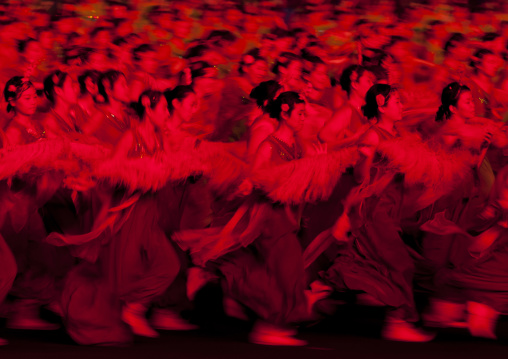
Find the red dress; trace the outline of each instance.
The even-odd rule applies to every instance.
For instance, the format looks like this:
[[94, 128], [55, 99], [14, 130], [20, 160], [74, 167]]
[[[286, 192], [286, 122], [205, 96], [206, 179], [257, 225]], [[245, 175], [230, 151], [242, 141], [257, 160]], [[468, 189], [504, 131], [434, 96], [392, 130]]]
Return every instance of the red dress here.
[[[16, 261], [9, 247], [6, 243], [3, 237], [0, 235], [0, 293], [0, 306], [10, 290], [16, 276], [17, 270]], [[2, 225], [5, 219], [7, 213], [4, 205], [4, 210], [0, 211], [0, 225]], [[4, 133], [0, 129], [0, 137], [3, 138], [4, 137]], [[2, 187], [6, 186], [4, 181], [0, 182]], [[2, 191], [7, 189], [5, 187]]]
[[[1, 224], [1, 232], [12, 252], [15, 258], [18, 272], [11, 291], [12, 296], [22, 299], [35, 299], [42, 303], [48, 303], [56, 299], [58, 293], [59, 279], [64, 278], [69, 262], [60, 259], [65, 256], [64, 252], [44, 242], [47, 234], [39, 211], [40, 207], [48, 196], [47, 187], [39, 186], [41, 175], [40, 174], [17, 176], [13, 177], [8, 185], [7, 179], [1, 182], [1, 194], [6, 214]], [[34, 121], [34, 129], [27, 129], [14, 120], [6, 127], [6, 132], [15, 130], [19, 135], [17, 149], [45, 138], [44, 128]]]
[[[262, 205], [262, 213], [256, 225], [260, 230], [255, 240], [247, 246], [227, 254], [218, 259], [215, 263], [224, 280], [224, 286], [226, 294], [253, 311], [264, 320], [279, 325], [288, 324], [305, 320], [307, 315], [306, 300], [304, 295], [305, 279], [302, 251], [297, 235], [299, 224], [297, 207], [278, 203], [272, 203], [263, 195], [256, 193], [251, 199], [255, 205]], [[301, 148], [296, 142], [292, 147], [273, 136], [269, 136], [267, 140], [273, 145], [271, 162], [274, 166], [301, 158], [302, 154]]]
[[[362, 200], [361, 205], [354, 206], [349, 214], [351, 225], [352, 245], [341, 252], [332, 265], [322, 276], [325, 281], [338, 291], [354, 291], [367, 293], [394, 310], [394, 315], [406, 321], [414, 321], [418, 320], [413, 295], [413, 289], [414, 261], [400, 234], [400, 223], [406, 214], [402, 212], [404, 185], [403, 177], [390, 170], [385, 170], [382, 157], [376, 156], [371, 172], [371, 180], [369, 184], [373, 188], [380, 186], [377, 190]], [[378, 133], [381, 142], [395, 139], [393, 135], [374, 125], [371, 128]]]
[[[125, 303], [140, 303], [148, 305], [162, 295], [175, 278], [180, 268], [179, 259], [159, 224], [159, 211], [156, 199], [156, 193], [126, 195], [123, 189], [115, 189], [111, 193], [112, 206], [116, 198], [121, 198], [120, 207], [134, 198], [132, 202], [120, 211], [108, 211], [119, 214], [112, 229], [104, 231], [95, 241], [100, 247], [96, 261], [92, 263], [84, 261], [69, 274], [62, 298], [66, 325], [69, 334], [78, 344], [97, 345], [114, 344], [128, 342], [132, 335], [121, 319], [121, 309]], [[163, 148], [160, 136], [156, 136], [155, 147], [150, 149], [136, 131], [134, 137], [136, 141], [129, 153], [130, 158], [155, 157]]]

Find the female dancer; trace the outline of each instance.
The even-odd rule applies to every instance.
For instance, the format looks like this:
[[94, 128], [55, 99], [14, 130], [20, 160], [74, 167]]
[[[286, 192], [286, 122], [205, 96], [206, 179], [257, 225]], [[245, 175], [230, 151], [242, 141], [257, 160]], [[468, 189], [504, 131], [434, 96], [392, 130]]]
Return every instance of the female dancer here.
[[84, 122], [84, 115], [80, 109], [76, 106], [78, 93], [76, 85], [68, 73], [58, 70], [48, 76], [44, 81], [44, 91], [46, 96], [52, 105], [52, 108], [43, 121], [44, 127], [46, 130], [48, 138], [57, 138], [68, 137], [72, 138], [75, 134], [81, 132], [80, 128]]
[[[508, 105], [506, 98], [508, 93], [501, 89], [495, 88], [494, 79], [502, 65], [502, 60], [498, 55], [487, 49], [479, 49], [473, 57], [472, 65], [474, 69], [473, 74], [467, 84], [471, 90], [473, 100], [475, 107], [475, 116], [482, 117], [501, 124], [504, 114]], [[487, 156], [494, 172], [495, 173], [506, 165], [506, 160], [504, 154], [500, 150], [489, 147]]]
[[502, 59], [491, 51], [487, 49], [479, 49], [474, 55], [471, 64], [473, 68], [473, 74], [467, 84], [468, 84], [471, 90], [475, 106], [475, 110], [476, 116], [498, 120], [502, 120], [503, 110], [506, 106], [506, 94], [504, 90], [495, 89], [493, 79], [497, 74], [502, 65]]
[[93, 70], [87, 70], [82, 73], [78, 78], [80, 89], [80, 95], [78, 100], [78, 104], [81, 109], [85, 114], [86, 118], [92, 118], [97, 111], [97, 105], [99, 92], [98, 91], [98, 84], [101, 74], [100, 72]]
[[346, 139], [350, 139], [351, 137], [358, 138], [360, 129], [367, 123], [361, 112], [361, 108], [365, 102], [365, 95], [374, 83], [374, 75], [364, 67], [357, 65], [352, 65], [343, 71], [340, 80], [341, 87], [348, 93], [348, 100], [325, 124], [318, 136], [321, 141], [333, 146], [342, 142]]
[[477, 227], [481, 234], [472, 236], [462, 228], [451, 223], [447, 224], [448, 233], [454, 233], [461, 248], [461, 256], [460, 261], [455, 261], [454, 266], [443, 267], [438, 274], [438, 282], [436, 296], [433, 300], [433, 307], [427, 318], [440, 326], [466, 326], [473, 336], [483, 337], [492, 339], [496, 338], [496, 326], [499, 315], [508, 311], [508, 289], [506, 285], [508, 271], [506, 265], [506, 261], [508, 254], [506, 212], [508, 208], [507, 184], [508, 174], [508, 167], [504, 167], [497, 177], [491, 199], [487, 205], [492, 210], [489, 216], [482, 215], [475, 219], [481, 226]]
[[[194, 247], [184, 233], [178, 234], [177, 241], [184, 247], [190, 247], [196, 265], [204, 265], [208, 268], [214, 268], [223, 279], [224, 291], [227, 297], [250, 309], [260, 318], [250, 335], [250, 340], [255, 343], [267, 345], [305, 345], [304, 341], [292, 337], [296, 332], [290, 328], [291, 324], [306, 318], [307, 312], [307, 300], [304, 294], [304, 277], [301, 247], [296, 236], [299, 212], [295, 206], [271, 203], [264, 195], [252, 193], [224, 228], [220, 227], [219, 231], [214, 232], [221, 244], [218, 247], [212, 239], [208, 245]], [[253, 173], [270, 173], [279, 167], [302, 158], [304, 151], [295, 134], [301, 129], [305, 117], [305, 103], [295, 92], [285, 92], [280, 95], [273, 105], [271, 113], [272, 117], [279, 119], [279, 126], [260, 146], [253, 162]], [[238, 221], [244, 214], [249, 217], [247, 228]], [[200, 233], [193, 233], [201, 238]]]
[[[351, 248], [340, 255], [324, 276], [324, 280], [336, 290], [354, 290], [366, 293], [390, 308], [386, 318], [382, 334], [384, 338], [391, 340], [423, 342], [433, 338], [417, 328], [412, 324], [418, 320], [413, 295], [412, 287], [414, 268], [413, 260], [399, 233], [400, 222], [403, 218], [401, 213], [404, 186], [404, 182], [393, 170], [385, 169], [378, 149], [383, 145], [401, 137], [394, 124], [402, 118], [402, 108], [397, 90], [389, 85], [377, 84], [367, 91], [364, 115], [373, 123], [360, 139], [359, 146], [360, 158], [354, 169], [354, 175], [360, 186], [351, 192], [357, 196], [355, 205], [351, 205], [352, 210], [348, 212], [353, 242]], [[338, 221], [336, 226], [340, 227], [342, 221]]]
[[[150, 326], [145, 316], [148, 306], [167, 289], [177, 275], [180, 265], [177, 255], [159, 225], [159, 212], [154, 194], [149, 190], [156, 189], [165, 181], [158, 168], [163, 167], [165, 150], [163, 127], [169, 115], [166, 100], [162, 92], [146, 91], [141, 96], [138, 105], [141, 120], [138, 126], [126, 132], [120, 141], [113, 156], [98, 173], [114, 182], [127, 184], [128, 190], [115, 189], [109, 199], [104, 200], [95, 228], [105, 220], [106, 213], [115, 221], [113, 226], [90, 238], [80, 255], [89, 261], [84, 261], [69, 274], [62, 299], [67, 329], [75, 341], [81, 344], [110, 344], [128, 342], [131, 334], [126, 331], [122, 321], [128, 324], [134, 334], [153, 337], [159, 334]], [[53, 243], [60, 245], [73, 244], [73, 238], [63, 240], [53, 239]], [[121, 204], [113, 209], [115, 198], [121, 198]], [[141, 193], [138, 188], [149, 189], [145, 194]], [[151, 176], [146, 177], [146, 172], [152, 170]], [[149, 183], [138, 180], [144, 177]], [[99, 247], [94, 251], [93, 246]]]
[[243, 55], [239, 70], [240, 76], [229, 78], [225, 81], [224, 88], [215, 127], [215, 131], [211, 138], [212, 140], [229, 141], [241, 139], [245, 133], [248, 117], [253, 108], [253, 102], [249, 100], [249, 95], [252, 89], [265, 79], [268, 71], [268, 67], [266, 59], [259, 55], [259, 49], [254, 49]]
[[[475, 111], [475, 106], [471, 91], [467, 86], [454, 82], [444, 88], [441, 99], [442, 103], [436, 117], [437, 122], [441, 124], [434, 137], [436, 144], [445, 150], [445, 153], [457, 153], [456, 162], [462, 161], [467, 168], [460, 183], [455, 183], [454, 190], [440, 198], [432, 206], [432, 214], [427, 214], [428, 218], [435, 218], [423, 226], [427, 232], [423, 240], [423, 253], [433, 278], [433, 287], [441, 282], [440, 274], [445, 268], [460, 266], [464, 259], [464, 242], [461, 237], [457, 237], [456, 232], [447, 233], [446, 229], [452, 227], [462, 228], [466, 230], [479, 231], [483, 224], [479, 224], [477, 218], [482, 211], [486, 202], [491, 195], [491, 191], [494, 181], [494, 176], [488, 162], [485, 158], [487, 147], [491, 144], [499, 146], [505, 143], [505, 134], [494, 125], [484, 121], [476, 124]], [[464, 318], [458, 314], [463, 309], [461, 304], [456, 303], [455, 298], [447, 296], [445, 291], [436, 290], [429, 311], [425, 314], [424, 319], [429, 325], [448, 326], [455, 326]]]
[[[18, 273], [13, 286], [12, 294], [18, 299], [14, 306], [14, 311], [8, 322], [8, 327], [22, 329], [50, 330], [59, 328], [55, 324], [44, 321], [38, 317], [38, 309], [41, 304], [48, 304], [55, 300], [55, 278], [58, 273], [58, 263], [52, 263], [53, 250], [50, 246], [42, 242], [47, 235], [40, 216], [37, 210], [46, 197], [46, 187], [43, 180], [36, 181], [28, 176], [15, 176], [8, 183], [4, 182], [2, 192], [3, 202], [14, 204], [5, 211], [7, 215], [2, 224], [1, 232], [16, 258]], [[4, 90], [5, 99], [8, 103], [7, 112], [14, 111], [14, 116], [6, 128], [4, 148], [14, 149], [24, 145], [33, 143], [45, 137], [45, 131], [38, 121], [33, 120], [38, 102], [38, 97], [35, 88], [28, 79], [17, 76], [10, 79], [7, 83]]]
[[261, 143], [278, 128], [278, 121], [275, 119], [270, 117], [269, 109], [272, 102], [282, 90], [282, 86], [274, 80], [272, 80], [263, 82], [251, 91], [250, 97], [256, 100], [259, 110], [256, 111], [257, 117], [249, 128], [249, 132], [247, 156], [249, 162], [254, 159], [254, 157]]
[[99, 106], [99, 110], [95, 116], [83, 127], [83, 134], [91, 135], [107, 145], [115, 147], [125, 132], [135, 125], [137, 116], [127, 106], [129, 99], [129, 89], [125, 75], [117, 70], [111, 70], [102, 74], [98, 82], [99, 94], [104, 99], [104, 104]]
[[302, 79], [303, 65], [302, 59], [298, 56], [290, 52], [284, 52], [280, 54], [278, 59], [272, 70], [272, 71], [276, 76], [276, 81], [283, 86], [283, 91], [294, 91], [299, 92], [304, 89], [304, 83]]
[[14, 116], [5, 129], [6, 143], [3, 145], [10, 146], [30, 143], [45, 137], [45, 132], [42, 126], [39, 122], [33, 120], [33, 116], [36, 111], [38, 103], [38, 97], [35, 88], [29, 80], [20, 76], [15, 76], [8, 81], [4, 90], [4, 94], [5, 98], [8, 103], [7, 112], [14, 111]]

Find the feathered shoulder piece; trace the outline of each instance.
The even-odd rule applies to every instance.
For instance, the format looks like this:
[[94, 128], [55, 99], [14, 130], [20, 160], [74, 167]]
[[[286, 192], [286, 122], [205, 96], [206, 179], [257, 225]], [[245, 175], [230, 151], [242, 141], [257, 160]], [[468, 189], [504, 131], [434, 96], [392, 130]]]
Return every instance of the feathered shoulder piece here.
[[209, 186], [219, 193], [224, 193], [231, 192], [231, 188], [235, 188], [247, 177], [248, 165], [244, 160], [246, 152], [246, 143], [241, 141], [229, 143], [202, 141], [198, 141], [195, 146], [196, 156], [199, 157], [203, 164], [203, 173], [208, 179]]
[[123, 185], [133, 190], [150, 191], [155, 191], [161, 188], [169, 181], [177, 182], [186, 180], [189, 176], [204, 175], [209, 179], [209, 184], [218, 189], [223, 189], [241, 181], [245, 177], [246, 165], [241, 158], [244, 149], [240, 148], [236, 145], [203, 141], [189, 135], [179, 138], [173, 138], [169, 140], [165, 150], [152, 157], [148, 156], [141, 158], [113, 158], [99, 164], [94, 171], [94, 177], [111, 183]]
[[0, 150], [0, 179], [4, 179], [16, 176], [20, 176], [53, 170], [63, 170], [67, 172], [77, 171], [77, 165], [70, 155], [70, 145], [68, 141], [60, 139], [50, 140], [45, 139], [29, 144], [16, 146], [5, 148]]
[[422, 141], [419, 136], [411, 134], [405, 134], [404, 136], [394, 139], [386, 140], [381, 142], [378, 147], [378, 152], [388, 161], [384, 161], [384, 165], [398, 172], [402, 172], [405, 176], [405, 180], [408, 185], [420, 184], [437, 189], [447, 190], [470, 175], [472, 166], [467, 153], [459, 150], [452, 151], [448, 151], [437, 145], [430, 146], [428, 142]]
[[313, 202], [319, 200], [323, 200], [329, 197], [338, 181], [347, 168], [355, 164], [358, 159], [358, 151], [356, 147], [350, 147], [334, 152], [296, 160], [277, 166], [272, 166], [261, 169], [252, 174], [252, 181], [255, 186], [261, 188], [273, 201], [291, 204], [295, 204], [305, 202]]
[[76, 159], [85, 163], [91, 166], [93, 166], [105, 159], [110, 157], [112, 152], [110, 148], [100, 144], [96, 143], [97, 144], [75, 141], [71, 141], [69, 145], [70, 154]]
[[162, 152], [155, 156], [149, 156], [138, 158], [112, 158], [99, 164], [94, 170], [93, 174], [96, 179], [114, 184], [120, 184], [132, 190], [140, 190], [144, 192], [155, 191], [161, 188], [169, 181], [182, 181], [191, 176], [203, 173], [203, 163], [197, 159], [192, 152], [180, 151], [169, 153]]

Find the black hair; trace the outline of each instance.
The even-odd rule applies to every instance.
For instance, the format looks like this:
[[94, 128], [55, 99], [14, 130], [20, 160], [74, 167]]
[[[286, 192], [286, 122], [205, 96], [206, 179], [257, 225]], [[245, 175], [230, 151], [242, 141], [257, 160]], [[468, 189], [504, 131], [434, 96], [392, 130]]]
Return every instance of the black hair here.
[[210, 50], [209, 46], [205, 44], [199, 44], [188, 48], [183, 57], [185, 59], [199, 58], [203, 56], [206, 52]]
[[466, 42], [466, 38], [463, 34], [459, 33], [453, 33], [449, 38], [445, 44], [444, 47], [444, 53], [446, 54], [452, 49], [458, 46], [457, 45], [457, 44]]
[[326, 67], [326, 63], [318, 56], [309, 53], [305, 53], [305, 56], [302, 55], [303, 59], [306, 63], [306, 65], [311, 65], [311, 67], [305, 66], [304, 72], [308, 74], [312, 73], [319, 65], [325, 65]]
[[250, 98], [256, 100], [256, 104], [266, 112], [268, 109], [270, 101], [273, 101], [277, 93], [282, 87], [276, 80], [272, 80], [261, 82], [257, 87], [253, 88], [250, 94]]
[[132, 54], [133, 58], [136, 62], [141, 60], [140, 54], [151, 52], [155, 52], [155, 50], [152, 45], [148, 44], [143, 44], [133, 49]]
[[40, 40], [40, 35], [45, 32], [48, 32], [53, 33], [54, 30], [52, 26], [50, 25], [46, 26], [39, 26], [34, 28], [34, 32], [36, 35], [38, 40], [39, 38]]
[[407, 43], [410, 41], [405, 37], [397, 35], [393, 35], [390, 39], [390, 42], [383, 47], [383, 50], [386, 51], [386, 50], [391, 48], [397, 44], [402, 43]]
[[[269, 104], [268, 112], [272, 118], [276, 119], [280, 122], [282, 112], [286, 112], [290, 116], [296, 104], [305, 103], [305, 102], [300, 96], [297, 92], [288, 91], [281, 94], [273, 101]], [[287, 110], [284, 110], [284, 105], [287, 105]]]
[[456, 107], [462, 93], [466, 91], [471, 91], [470, 88], [457, 82], [454, 82], [449, 84], [443, 89], [441, 97], [441, 104], [436, 115], [435, 121], [441, 122], [445, 119], [449, 119], [452, 114], [449, 108], [451, 106]]
[[293, 37], [294, 35], [295, 37], [301, 34], [308, 34], [308, 30], [305, 29], [301, 27], [297, 27], [299, 28], [295, 28], [290, 31]]
[[15, 76], [10, 79], [6, 84], [4, 88], [4, 97], [6, 102], [8, 103], [7, 108], [7, 112], [10, 112], [13, 108], [9, 102], [20, 97], [22, 93], [29, 89], [29, 88], [34, 86], [29, 80], [21, 76]]
[[101, 26], [94, 28], [90, 33], [90, 39], [94, 39], [97, 35], [98, 33], [103, 32], [108, 32], [108, 34], [110, 33], [110, 29], [108, 27]]
[[82, 36], [79, 33], [74, 31], [74, 32], [69, 33], [66, 37], [66, 44], [67, 44], [71, 43], [74, 39], [78, 38], [78, 39]]
[[118, 37], [114, 39], [112, 43], [116, 46], [121, 46], [126, 44], [128, 45], [129, 43], [125, 37]]
[[230, 42], [230, 43], [234, 42], [237, 38], [233, 33], [227, 30], [214, 30], [207, 36], [206, 41], [215, 46], [220, 46], [224, 44], [225, 43]]
[[56, 70], [44, 79], [44, 93], [48, 100], [53, 104], [55, 103], [55, 87], [62, 88], [68, 76], [68, 73], [60, 71], [61, 70]]
[[194, 80], [194, 78], [202, 77], [207, 74], [207, 69], [213, 68], [213, 66], [207, 62], [205, 61], [198, 61], [191, 63], [189, 66], [191, 70], [191, 76]]
[[81, 94], [86, 94], [87, 92], [86, 80], [89, 78], [93, 81], [92, 82], [98, 85], [101, 76], [101, 72], [100, 72], [96, 70], [85, 70], [78, 78], [78, 84], [79, 82], [80, 90]]
[[379, 117], [379, 112], [378, 97], [379, 95], [383, 96], [384, 100], [384, 107], [387, 103], [392, 93], [398, 91], [395, 87], [385, 84], [375, 84], [367, 91], [366, 98], [366, 103], [363, 107], [363, 113], [368, 119], [377, 118]]
[[358, 81], [358, 80], [363, 74], [363, 73], [368, 70], [364, 67], [360, 65], [352, 65], [348, 67], [342, 72], [339, 82], [343, 90], [347, 92], [348, 95], [350, 95], [352, 82]]
[[26, 49], [27, 48], [29, 43], [34, 42], [38, 42], [33, 38], [30, 37], [24, 40], [19, 41], [18, 44], [17, 48], [19, 53], [24, 53]]
[[174, 112], [173, 100], [176, 100], [180, 102], [184, 99], [190, 94], [195, 94], [195, 92], [191, 86], [181, 85], [179, 85], [173, 89], [164, 92], [164, 95], [166, 98], [168, 105], [169, 112], [172, 113]]
[[95, 50], [85, 47], [77, 46], [73, 46], [75, 47], [70, 47], [64, 50], [64, 58], [63, 62], [67, 65], [72, 65], [79, 66], [87, 62], [90, 56]]
[[112, 88], [116, 82], [121, 76], [125, 77], [125, 76], [122, 72], [115, 70], [109, 70], [102, 74], [99, 79], [98, 84], [98, 88], [99, 94], [103, 97], [105, 102], [109, 102], [109, 99], [107, 93], [106, 94], [105, 84], [107, 81], [109, 89], [110, 88]]
[[477, 71], [477, 67], [481, 62], [484, 56], [485, 57], [487, 55], [494, 55], [494, 52], [488, 49], [483, 48], [479, 48], [475, 53], [474, 52], [473, 59], [470, 64], [471, 67], [475, 68], [475, 72]]
[[501, 37], [501, 35], [495, 32], [488, 32], [484, 34], [481, 39], [482, 42], [488, 42], [493, 41], [500, 37]]
[[275, 37], [279, 39], [282, 38], [292, 38], [292, 34], [291, 31], [278, 27], [275, 28], [271, 30], [271, 32]]
[[138, 115], [140, 120], [143, 120], [143, 117], [146, 111], [146, 105], [145, 101], [149, 100], [149, 108], [154, 109], [163, 97], [166, 95], [160, 91], [152, 90], [145, 90], [140, 96], [138, 102], [135, 106], [135, 109]]
[[131, 10], [132, 8], [132, 7], [128, 2], [115, 0], [105, 0], [106, 3], [110, 8], [114, 6], [122, 6], [126, 8], [127, 10]]
[[283, 52], [283, 53], [279, 55], [279, 57], [276, 62], [272, 69], [272, 72], [276, 75], [280, 74], [280, 69], [281, 67], [286, 68], [289, 66], [291, 62], [299, 61], [303, 65], [301, 57], [293, 53], [289, 52]]
[[241, 60], [240, 62], [240, 66], [238, 72], [241, 74], [245, 73], [243, 68], [246, 66], [250, 66], [256, 62], [258, 61], [262, 61], [267, 62], [265, 58], [260, 55], [260, 49], [258, 48], [254, 48], [249, 51], [243, 55]]

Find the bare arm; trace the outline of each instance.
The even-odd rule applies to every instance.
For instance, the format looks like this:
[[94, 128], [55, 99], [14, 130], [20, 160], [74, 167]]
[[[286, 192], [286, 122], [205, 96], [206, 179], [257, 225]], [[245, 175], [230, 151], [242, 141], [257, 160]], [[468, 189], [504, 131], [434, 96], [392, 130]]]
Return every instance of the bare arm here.
[[93, 116], [87, 121], [83, 124], [82, 129], [84, 134], [89, 135], [93, 135], [100, 127], [104, 119], [104, 113], [100, 110], [95, 112]]
[[319, 141], [333, 145], [339, 142], [343, 139], [341, 135], [345, 133], [349, 124], [352, 114], [351, 108], [347, 107], [343, 107], [334, 114], [330, 120], [326, 122], [322, 129], [320, 131], [318, 135]]
[[247, 153], [249, 159], [255, 158], [257, 152], [260, 146], [267, 137], [275, 131], [275, 128], [269, 123], [263, 123], [257, 124], [251, 127], [251, 132], [249, 138]]
[[359, 160], [354, 168], [354, 174], [355, 180], [359, 183], [361, 183], [367, 179], [370, 175], [370, 171], [375, 153], [379, 142], [379, 135], [373, 130], [369, 130], [360, 141], [359, 148], [360, 159]]
[[6, 143], [3, 147], [10, 147], [15, 146], [21, 143], [21, 133], [18, 128], [10, 127], [5, 131], [5, 135]]
[[262, 142], [257, 151], [254, 159], [252, 169], [256, 170], [265, 166], [269, 164], [272, 154], [273, 149], [273, 145], [269, 142], [265, 140], [266, 141]]
[[117, 145], [113, 153], [112, 157], [112, 161], [125, 159], [127, 157], [130, 150], [133, 146], [134, 142], [134, 137], [132, 133], [132, 131], [127, 131], [122, 137], [118, 144]]

